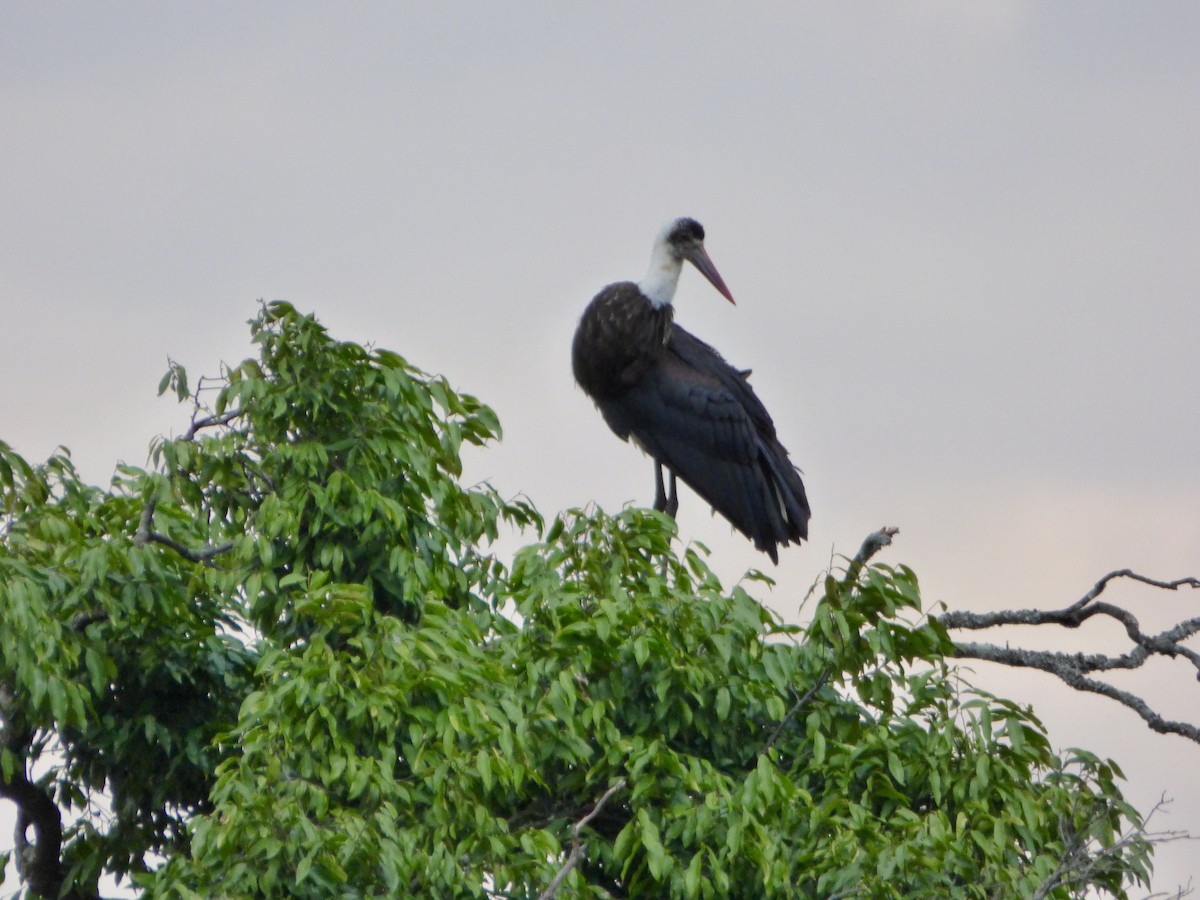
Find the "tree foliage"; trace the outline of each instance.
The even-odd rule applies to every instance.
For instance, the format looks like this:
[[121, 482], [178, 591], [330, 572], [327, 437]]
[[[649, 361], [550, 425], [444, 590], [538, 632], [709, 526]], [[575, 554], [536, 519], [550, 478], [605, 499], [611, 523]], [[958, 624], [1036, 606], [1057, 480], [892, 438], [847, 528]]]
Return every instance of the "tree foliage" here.
[[[333, 340], [312, 317], [273, 302], [251, 324], [259, 355], [190, 390], [185, 370], [173, 364], [161, 385], [197, 407], [187, 432], [154, 445], [149, 469], [121, 466], [107, 490], [82, 484], [65, 451], [34, 467], [0, 444], [0, 642], [1, 792], [21, 813], [16, 851], [24, 883], [33, 895], [95, 897], [102, 874], [127, 877], [154, 896], [733, 897], [1083, 896], [1090, 887], [1119, 898], [1148, 879], [1151, 845], [1118, 789], [1119, 768], [1084, 751], [1056, 754], [1032, 711], [966, 686], [948, 662], [954, 650], [941, 624], [922, 615], [917, 578], [907, 567], [853, 563], [828, 574], [805, 627], [784, 623], [751, 596], [761, 574], [727, 590], [711, 573], [702, 547], [672, 550], [673, 522], [651, 511], [574, 509], [545, 523], [531, 504], [460, 483], [460, 450], [500, 437], [490, 409], [390, 352]], [[520, 528], [533, 540], [507, 560], [488, 549], [502, 527]]]

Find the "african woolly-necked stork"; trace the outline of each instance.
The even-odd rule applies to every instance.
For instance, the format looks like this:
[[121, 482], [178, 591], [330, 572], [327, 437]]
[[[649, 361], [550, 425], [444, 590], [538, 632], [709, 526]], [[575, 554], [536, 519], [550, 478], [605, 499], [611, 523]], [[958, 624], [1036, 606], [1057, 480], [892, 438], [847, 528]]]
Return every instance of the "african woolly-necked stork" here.
[[[777, 564], [779, 547], [806, 539], [810, 511], [802, 479], [777, 437], [773, 421], [747, 381], [748, 372], [731, 367], [718, 352], [673, 322], [673, 299], [684, 260], [691, 262], [732, 304], [733, 298], [704, 248], [705, 229], [690, 217], [670, 221], [657, 236], [647, 276], [640, 282], [617, 282], [602, 289], [585, 309], [574, 337], [572, 358], [575, 380], [595, 403], [612, 430], [623, 440], [632, 440], [656, 460], [656, 508], [674, 516], [678, 505], [675, 480], [677, 475]], [[664, 488], [662, 467], [670, 471], [670, 493]]]

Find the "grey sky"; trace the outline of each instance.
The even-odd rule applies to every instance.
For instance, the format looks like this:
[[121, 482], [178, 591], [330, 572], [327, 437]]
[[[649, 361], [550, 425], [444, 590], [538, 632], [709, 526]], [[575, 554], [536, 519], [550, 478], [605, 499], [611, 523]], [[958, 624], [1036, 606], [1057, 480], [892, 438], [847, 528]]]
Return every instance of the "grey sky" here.
[[[1200, 163], [1200, 5], [1185, 3], [625, 4], [6, 4], [0, 12], [0, 437], [35, 459], [66, 443], [87, 477], [105, 482], [118, 458], [141, 464], [151, 436], [184, 426], [185, 412], [153, 394], [169, 353], [198, 375], [250, 354], [244, 325], [259, 298], [285, 298], [320, 315], [336, 336], [390, 347], [494, 405], [506, 428], [504, 445], [469, 458], [469, 475], [530, 496], [544, 512], [595, 501], [608, 508], [652, 499], [651, 463], [614, 438], [570, 377], [569, 338], [582, 307], [604, 283], [643, 275], [654, 236], [665, 219], [686, 213], [706, 224], [709, 251], [739, 303], [731, 308], [693, 270], [685, 272], [676, 301], [678, 320], [753, 375], [810, 487], [813, 544], [784, 552], [769, 605], [788, 616], [832, 552], [853, 553], [864, 534], [886, 523], [902, 529], [888, 560], [914, 566], [928, 598], [962, 608], [1067, 604], [1107, 571], [1126, 566], [1163, 578], [1200, 574]], [[1200, 829], [1200, 750], [1178, 739], [1151, 735], [1133, 714], [1026, 674], [978, 669], [979, 682], [1037, 707], [1058, 746], [1080, 745], [1117, 758], [1131, 778], [1128, 795], [1145, 810], [1164, 792], [1178, 801], [1160, 827]], [[683, 537], [707, 542], [724, 577], [768, 562], [688, 494], [680, 511]], [[1162, 667], [1129, 683], [1162, 694], [1167, 712], [1196, 719], [1196, 683], [1183, 668]], [[1196, 614], [1196, 598], [1120, 593], [1150, 626]], [[1159, 890], [1200, 874], [1193, 846], [1159, 851]], [[1119, 633], [1070, 635], [1116, 647]]]

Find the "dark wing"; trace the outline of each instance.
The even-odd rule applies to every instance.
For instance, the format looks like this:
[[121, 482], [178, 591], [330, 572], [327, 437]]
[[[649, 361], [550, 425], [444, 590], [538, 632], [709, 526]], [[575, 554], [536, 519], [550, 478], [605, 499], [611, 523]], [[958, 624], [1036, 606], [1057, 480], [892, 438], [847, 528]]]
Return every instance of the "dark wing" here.
[[748, 383], [749, 370], [738, 370], [729, 365], [715, 348], [702, 341], [678, 325], [673, 325], [668, 344], [669, 351], [694, 370], [708, 374], [718, 380], [739, 402], [750, 417], [761, 436], [773, 438], [776, 434], [774, 423], [767, 411]]
[[618, 398], [598, 404], [608, 423], [619, 436], [630, 437], [684, 481], [777, 563], [777, 547], [806, 538], [810, 513], [802, 481], [776, 437], [773, 421], [741, 373], [727, 364], [717, 351], [675, 325], [666, 349], [654, 367]]

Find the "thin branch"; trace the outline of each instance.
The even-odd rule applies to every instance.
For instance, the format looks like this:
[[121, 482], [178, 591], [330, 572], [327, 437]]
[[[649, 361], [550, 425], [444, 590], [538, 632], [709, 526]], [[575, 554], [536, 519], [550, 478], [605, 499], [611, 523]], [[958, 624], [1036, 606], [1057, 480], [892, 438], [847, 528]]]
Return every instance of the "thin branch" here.
[[1102, 593], [1110, 581], [1117, 578], [1127, 578], [1151, 586], [1174, 591], [1182, 587], [1200, 588], [1200, 579], [1193, 577], [1187, 577], [1168, 582], [1154, 579], [1135, 573], [1128, 569], [1121, 569], [1109, 573], [1099, 580], [1092, 589], [1072, 606], [1081, 609]]
[[1183, 898], [1191, 896], [1194, 892], [1189, 880], [1189, 884], [1185, 886], [1178, 886], [1173, 893], [1163, 892], [1156, 892], [1145, 897], [1144, 900], [1183, 900]]
[[[1003, 610], [990, 613], [976, 613], [965, 611], [950, 611], [938, 617], [945, 627], [960, 629], [979, 629], [1012, 624], [1038, 625], [1051, 623], [1074, 629], [1095, 615], [1108, 615], [1123, 623], [1131, 638], [1139, 641], [1145, 637], [1139, 630], [1136, 618], [1126, 610], [1109, 603], [1093, 603], [1112, 580], [1122, 577], [1162, 589], [1175, 591], [1183, 587], [1200, 588], [1200, 579], [1193, 577], [1182, 578], [1172, 581], [1159, 581], [1124, 569], [1109, 573], [1078, 601], [1062, 609], [1054, 610], [1023, 609], [1019, 610]], [[1200, 631], [1200, 619], [1192, 619], [1175, 627], [1188, 629], [1175, 640], [1180, 640]]]
[[136, 545], [143, 546], [147, 543], [156, 543], [167, 547], [191, 562], [212, 565], [212, 558], [234, 549], [235, 542], [229, 541], [216, 545], [209, 545], [198, 550], [194, 550], [161, 533], [152, 530], [152, 522], [158, 500], [152, 496], [144, 507], [134, 539]]
[[[1059, 887], [1091, 884], [1099, 869], [1110, 859], [1118, 856], [1137, 842], [1144, 841], [1150, 844], [1160, 844], [1180, 840], [1195, 840], [1188, 833], [1181, 831], [1148, 832], [1146, 826], [1150, 820], [1168, 801], [1163, 797], [1139, 825], [1132, 827], [1114, 842], [1093, 849], [1091, 837], [1086, 828], [1082, 832], [1062, 835], [1067, 839], [1065, 850], [1055, 869], [1040, 885], [1030, 900], [1043, 900]], [[1186, 896], [1182, 888], [1173, 897]]]
[[817, 680], [797, 701], [780, 722], [765, 745], [762, 752], [769, 750], [783, 733], [788, 724], [826, 682], [831, 674], [831, 669], [827, 666], [821, 673]]
[[572, 849], [566, 860], [547, 887], [539, 896], [537, 900], [553, 900], [571, 870], [580, 863], [586, 850], [586, 844], [580, 840], [581, 831], [597, 816], [609, 799], [626, 785], [626, 778], [620, 778], [610, 786], [594, 805], [591, 811], [573, 825], [571, 841]]
[[226, 425], [242, 415], [240, 408], [220, 414], [214, 414], [201, 417], [193, 417], [190, 427], [180, 439], [186, 441], [192, 441], [199, 430], [208, 427]]

